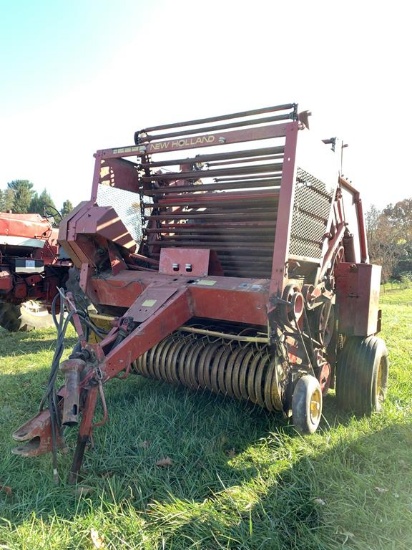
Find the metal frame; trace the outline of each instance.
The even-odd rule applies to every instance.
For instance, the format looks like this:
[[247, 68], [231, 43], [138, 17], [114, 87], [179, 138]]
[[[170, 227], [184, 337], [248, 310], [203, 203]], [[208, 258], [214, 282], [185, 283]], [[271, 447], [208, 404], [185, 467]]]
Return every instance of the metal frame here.
[[[60, 240], [80, 270], [80, 286], [93, 302], [121, 312], [107, 335], [98, 343], [86, 342], [76, 311], [70, 299], [68, 303], [78, 329], [81, 347], [62, 367], [67, 379], [65, 399], [77, 403], [82, 411], [77, 448], [72, 467], [72, 480], [77, 479], [86, 443], [91, 438], [95, 405], [99, 396], [104, 404], [103, 383], [122, 373], [127, 376], [134, 362], [141, 361], [167, 337], [179, 329], [245, 342], [235, 327], [251, 327], [255, 333], [249, 340], [263, 346], [248, 367], [245, 351], [240, 362], [221, 351], [222, 358], [213, 367], [215, 379], [207, 386], [214, 390], [229, 387], [234, 395], [248, 397], [261, 405], [290, 415], [292, 392], [299, 378], [305, 374], [316, 376], [325, 392], [333, 380], [337, 341], [332, 312], [335, 300], [335, 271], [342, 260], [351, 261], [351, 239], [359, 238], [363, 262], [367, 262], [367, 250], [359, 195], [342, 177], [330, 199], [330, 214], [324, 221], [326, 230], [319, 238], [320, 258], [291, 256], [290, 251], [292, 219], [297, 207], [294, 203], [297, 165], [298, 132], [307, 131], [298, 116], [295, 103], [281, 106], [223, 116], [147, 128], [135, 133], [135, 145], [96, 151], [91, 201], [80, 204], [61, 226]], [[113, 207], [100, 207], [95, 204], [101, 183], [139, 193], [145, 236], [139, 248]], [[242, 254], [250, 254], [250, 263], [259, 263], [261, 253], [270, 267], [265, 276], [231, 276], [222, 259], [233, 244], [211, 234], [207, 224], [210, 219], [222, 221], [222, 231], [235, 226], [235, 235], [244, 234]], [[343, 185], [356, 198], [358, 226], [351, 237], [347, 227], [340, 189]], [[195, 341], [188, 374], [181, 377], [191, 387], [196, 387], [195, 356], [202, 348], [201, 341]], [[358, 331], [376, 329], [364, 297]], [[223, 372], [226, 367], [242, 378], [244, 384], [250, 370], [247, 387], [225, 385]], [[215, 323], [215, 329], [187, 326], [193, 319]], [[260, 140], [284, 139], [282, 146], [258, 147]], [[242, 275], [247, 265], [236, 248], [232, 270], [241, 264]], [[32, 426], [26, 425], [26, 440], [35, 433], [38, 438], [38, 421], [34, 418]], [[364, 284], [370, 271], [362, 270], [362, 277], [345, 286], [352, 291], [356, 284]], [[44, 432], [48, 439], [40, 444], [41, 450], [53, 448], [48, 427]], [[207, 186], [193, 187], [198, 178], [216, 178]], [[178, 153], [198, 149], [203, 152], [188, 159]], [[180, 171], [156, 172], [172, 164], [180, 164]], [[196, 170], [195, 163], [210, 162], [209, 170]], [[261, 231], [271, 236], [261, 243], [256, 240]], [[72, 417], [63, 410], [63, 423], [72, 423]], [[225, 152], [207, 151], [207, 147], [223, 146]], [[205, 225], [188, 221], [197, 216]], [[243, 149], [230, 149], [237, 144], [246, 144]], [[347, 315], [354, 309], [348, 309], [342, 327], [348, 323]], [[340, 298], [340, 304], [348, 302], [344, 294]], [[19, 454], [31, 453], [20, 447]], [[166, 160], [164, 154], [175, 154]], [[226, 324], [233, 328], [225, 332]]]

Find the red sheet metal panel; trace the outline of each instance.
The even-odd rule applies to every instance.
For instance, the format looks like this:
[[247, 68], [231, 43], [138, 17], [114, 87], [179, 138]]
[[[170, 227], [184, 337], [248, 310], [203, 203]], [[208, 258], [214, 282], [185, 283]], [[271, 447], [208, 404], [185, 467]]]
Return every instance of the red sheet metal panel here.
[[[267, 322], [268, 280], [246, 280], [230, 278], [230, 284], [228, 284], [228, 277], [210, 278], [197, 280], [191, 287], [191, 294], [193, 302], [194, 313], [198, 317], [245, 323], [251, 325], [259, 325], [266, 326]], [[235, 280], [237, 284], [233, 284]]]
[[208, 273], [210, 254], [210, 250], [206, 249], [163, 248], [161, 251], [160, 256], [159, 272], [162, 273], [172, 275], [181, 275], [206, 276]]
[[[159, 307], [122, 342], [109, 353], [106, 359], [104, 369], [104, 380], [111, 378], [125, 368], [133, 359], [140, 356], [171, 333], [176, 330], [190, 319], [193, 315], [189, 294], [187, 288], [175, 285], [169, 288], [174, 291], [170, 298], [164, 300], [162, 304], [159, 303]], [[165, 288], [163, 298], [168, 294]], [[136, 303], [140, 304], [142, 296]], [[156, 291], [161, 289], [152, 289]], [[144, 299], [149, 295], [145, 295]]]
[[125, 315], [133, 317], [134, 321], [141, 323], [145, 321], [161, 308], [169, 298], [175, 294], [179, 289], [175, 286], [171, 286], [160, 287], [156, 285], [147, 287], [144, 291], [133, 304], [126, 313]]
[[[98, 298], [99, 303], [130, 308], [128, 315], [134, 315], [144, 301], [142, 292], [145, 292], [144, 296], [148, 297], [145, 288], [152, 289], [150, 299], [160, 300], [166, 297], [168, 288], [177, 290], [183, 286], [187, 286], [193, 311], [193, 316], [220, 320], [224, 320], [266, 326], [267, 322], [267, 310], [269, 279], [259, 279], [215, 276], [195, 277], [179, 276], [173, 279], [169, 275], [165, 274], [146, 272], [138, 272], [127, 270], [107, 280], [103, 278], [93, 278], [91, 282]], [[139, 317], [140, 322], [144, 317]]]
[[25, 237], [29, 239], [39, 239], [44, 240], [46, 235], [50, 235], [52, 231], [51, 225], [49, 221], [38, 214], [24, 214], [2, 213], [0, 220], [0, 235], [5, 236], [14, 236]]
[[358, 264], [343, 262], [335, 267], [337, 304], [339, 320], [339, 332], [349, 335], [358, 336], [368, 336], [377, 332], [378, 328], [379, 299], [381, 266], [369, 264]]

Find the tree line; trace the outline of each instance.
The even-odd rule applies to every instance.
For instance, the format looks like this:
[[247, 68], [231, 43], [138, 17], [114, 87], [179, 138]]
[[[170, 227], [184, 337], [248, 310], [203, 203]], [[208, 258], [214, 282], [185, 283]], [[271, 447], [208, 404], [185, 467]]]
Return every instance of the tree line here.
[[393, 278], [400, 280], [404, 278], [412, 281], [412, 197], [398, 202], [395, 204], [390, 204], [382, 210], [378, 210], [375, 206], [372, 206], [366, 215], [366, 222], [369, 251], [371, 262], [376, 263], [382, 266], [382, 280], [385, 282]]
[[34, 184], [27, 180], [14, 180], [6, 184], [6, 189], [0, 191], [0, 212], [27, 213], [37, 213], [43, 216], [54, 217], [56, 222], [60, 221], [55, 217], [60, 218], [68, 214], [73, 210], [73, 206], [69, 199], [64, 201], [61, 210], [57, 209], [53, 200], [45, 188], [39, 195], [34, 189]]

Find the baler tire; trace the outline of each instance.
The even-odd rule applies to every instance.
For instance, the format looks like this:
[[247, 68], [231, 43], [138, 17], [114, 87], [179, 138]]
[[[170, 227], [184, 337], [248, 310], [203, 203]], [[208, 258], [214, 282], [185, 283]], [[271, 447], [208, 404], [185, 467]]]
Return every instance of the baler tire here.
[[321, 388], [318, 380], [313, 375], [304, 375], [297, 381], [292, 398], [292, 413], [293, 423], [297, 431], [303, 435], [311, 434], [315, 432], [319, 425], [322, 413], [322, 405], [323, 401]]
[[353, 412], [359, 416], [370, 415], [374, 412], [380, 412], [387, 388], [389, 364], [387, 348], [383, 340], [375, 336], [370, 336], [366, 338], [358, 337], [351, 337], [347, 339], [337, 361], [336, 394], [338, 407], [343, 410]]
[[0, 326], [6, 330], [11, 331], [9, 332], [14, 332], [18, 331], [19, 326], [18, 317], [14, 311], [17, 306], [7, 303], [0, 303]]

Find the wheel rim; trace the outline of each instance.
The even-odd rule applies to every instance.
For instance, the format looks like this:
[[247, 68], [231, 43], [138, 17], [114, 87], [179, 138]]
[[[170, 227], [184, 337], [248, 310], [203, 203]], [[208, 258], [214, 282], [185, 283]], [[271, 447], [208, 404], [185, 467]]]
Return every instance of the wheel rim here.
[[311, 396], [309, 408], [311, 422], [315, 425], [319, 423], [322, 411], [322, 394], [319, 389], [315, 389]]

